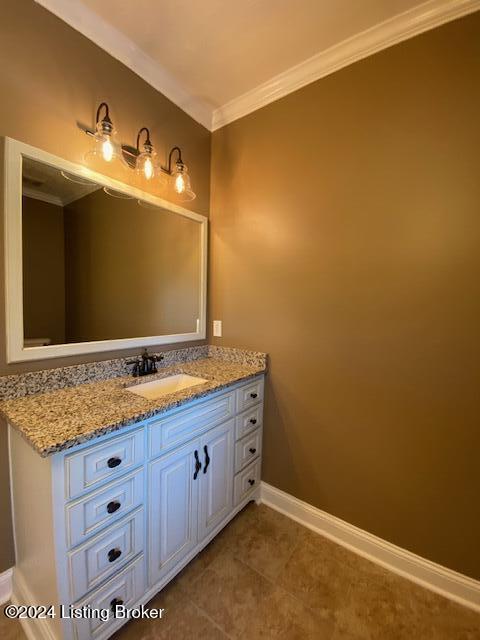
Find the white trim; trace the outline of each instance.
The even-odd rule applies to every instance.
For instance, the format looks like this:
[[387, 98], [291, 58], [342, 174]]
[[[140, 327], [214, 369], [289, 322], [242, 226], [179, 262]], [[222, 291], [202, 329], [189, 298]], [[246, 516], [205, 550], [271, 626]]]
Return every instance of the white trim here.
[[[49, 624], [49, 619], [45, 618], [29, 618], [20, 618], [19, 621], [28, 640], [57, 640], [57, 639]], [[40, 603], [36, 602], [28, 588], [25, 581], [17, 569], [15, 572], [14, 587], [13, 593], [11, 598], [12, 604], [18, 606], [24, 604], [34, 606], [44, 605], [46, 603]]]
[[[31, 146], [5, 137], [4, 183], [5, 223], [4, 239], [5, 257], [5, 290], [7, 362], [18, 362], [124, 349], [154, 346], [206, 339], [206, 312], [208, 221], [206, 217], [131, 186], [97, 173], [84, 166], [70, 162]], [[23, 325], [22, 225], [22, 156], [40, 161], [63, 170], [86, 178], [102, 186], [126, 193], [134, 197], [190, 219], [200, 224], [200, 256], [199, 322], [195, 331], [190, 333], [120, 339], [68, 344], [31, 347], [24, 348]]]
[[471, 609], [480, 612], [480, 582], [428, 560], [384, 540], [302, 501], [262, 481], [260, 494], [262, 503], [280, 512], [303, 525], [377, 564], [424, 587]]
[[301, 88], [340, 69], [409, 38], [480, 9], [480, 0], [430, 0], [422, 4], [374, 26], [319, 53], [216, 109], [213, 114], [212, 123], [213, 131]]
[[199, 123], [210, 130], [212, 109], [210, 105], [198, 98], [191, 95], [170, 73], [136, 45], [133, 41], [89, 8], [77, 0], [34, 0], [40, 5], [58, 17], [99, 46], [112, 56], [138, 75]]
[[0, 574], [0, 606], [7, 602], [11, 599], [12, 591], [13, 568], [11, 568]]

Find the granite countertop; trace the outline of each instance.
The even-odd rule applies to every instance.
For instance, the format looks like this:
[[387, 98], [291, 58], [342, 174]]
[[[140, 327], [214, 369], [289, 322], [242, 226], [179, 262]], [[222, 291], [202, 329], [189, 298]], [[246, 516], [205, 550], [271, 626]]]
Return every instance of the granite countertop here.
[[[39, 454], [44, 457], [113, 431], [184, 404], [191, 400], [203, 397], [243, 380], [249, 379], [266, 371], [259, 363], [247, 363], [229, 362], [213, 356], [162, 368], [158, 374], [137, 378], [130, 376], [119, 377], [4, 401], [0, 402], [0, 411], [12, 426], [16, 428]], [[178, 373], [183, 373], [207, 379], [205, 383], [152, 400], [148, 400], [126, 390], [127, 386], [151, 381]]]

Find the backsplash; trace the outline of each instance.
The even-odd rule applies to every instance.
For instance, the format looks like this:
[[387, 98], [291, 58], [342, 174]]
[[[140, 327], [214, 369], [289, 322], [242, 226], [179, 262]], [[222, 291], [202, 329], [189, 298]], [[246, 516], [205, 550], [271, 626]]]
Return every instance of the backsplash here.
[[210, 345], [208, 345], [208, 357], [210, 357], [234, 363], [254, 366], [258, 366], [258, 368], [266, 368], [267, 354], [262, 352], [257, 352], [234, 348], [225, 347]]
[[[75, 386], [86, 383], [102, 381], [131, 374], [132, 367], [126, 363], [132, 360], [132, 356], [128, 357], [95, 362], [5, 376], [0, 376], [0, 400], [13, 399]], [[163, 360], [156, 365], [160, 368], [170, 366], [176, 363], [192, 361], [204, 358], [210, 357], [234, 363], [265, 366], [267, 356], [263, 353], [209, 345], [202, 345], [156, 353], [163, 356]]]

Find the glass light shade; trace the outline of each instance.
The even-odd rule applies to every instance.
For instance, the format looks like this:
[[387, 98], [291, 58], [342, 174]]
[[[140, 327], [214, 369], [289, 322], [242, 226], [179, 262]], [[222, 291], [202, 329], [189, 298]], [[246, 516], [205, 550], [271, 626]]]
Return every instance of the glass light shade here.
[[196, 195], [191, 187], [190, 178], [187, 166], [181, 162], [177, 162], [175, 169], [172, 174], [172, 187], [179, 201], [190, 201], [195, 199]]
[[135, 170], [138, 176], [149, 181], [153, 179], [159, 172], [156, 156], [158, 156], [152, 146], [148, 145], [144, 145], [144, 151], [138, 155], [135, 166]]
[[94, 142], [93, 147], [85, 156], [86, 161], [97, 160], [101, 160], [110, 163], [121, 156], [118, 143], [115, 138], [115, 132], [112, 126], [108, 121], [103, 120], [98, 122], [93, 137]]

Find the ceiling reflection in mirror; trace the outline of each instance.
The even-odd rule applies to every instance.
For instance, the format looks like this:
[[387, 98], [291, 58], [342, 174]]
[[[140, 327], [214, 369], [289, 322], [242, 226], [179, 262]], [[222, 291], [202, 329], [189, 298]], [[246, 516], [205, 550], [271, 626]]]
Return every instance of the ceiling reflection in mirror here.
[[63, 171], [44, 163], [24, 157], [22, 165], [22, 222], [24, 347], [189, 333], [197, 331], [200, 314], [201, 274], [201, 225], [194, 220], [137, 199], [126, 193], [106, 189], [80, 176]]

